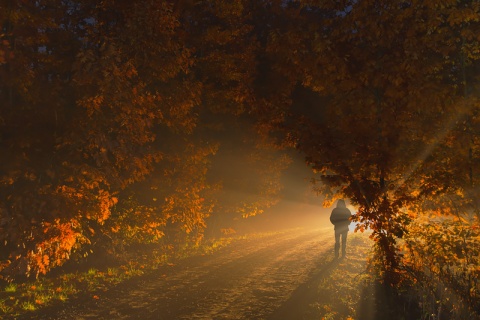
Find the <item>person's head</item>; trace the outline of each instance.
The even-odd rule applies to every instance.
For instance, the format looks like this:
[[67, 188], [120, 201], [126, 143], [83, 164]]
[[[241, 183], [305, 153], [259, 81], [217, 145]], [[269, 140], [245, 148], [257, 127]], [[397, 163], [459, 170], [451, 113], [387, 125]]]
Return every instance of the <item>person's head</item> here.
[[344, 200], [343, 199], [339, 199], [337, 203], [337, 208], [346, 208], [346, 205]]

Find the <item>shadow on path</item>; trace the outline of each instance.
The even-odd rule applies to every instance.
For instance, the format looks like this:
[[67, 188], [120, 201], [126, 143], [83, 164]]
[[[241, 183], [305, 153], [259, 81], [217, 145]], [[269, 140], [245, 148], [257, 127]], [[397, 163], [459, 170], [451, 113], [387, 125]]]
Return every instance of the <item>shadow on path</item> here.
[[[340, 260], [336, 259], [325, 264], [323, 260], [318, 262], [319, 267], [314, 269], [315, 271], [310, 274], [306, 281], [297, 287], [288, 300], [283, 303], [267, 320], [296, 320], [303, 319], [304, 312], [307, 310], [309, 305], [315, 302], [318, 298], [318, 289], [322, 282], [339, 264]], [[319, 257], [322, 259], [325, 257]]]

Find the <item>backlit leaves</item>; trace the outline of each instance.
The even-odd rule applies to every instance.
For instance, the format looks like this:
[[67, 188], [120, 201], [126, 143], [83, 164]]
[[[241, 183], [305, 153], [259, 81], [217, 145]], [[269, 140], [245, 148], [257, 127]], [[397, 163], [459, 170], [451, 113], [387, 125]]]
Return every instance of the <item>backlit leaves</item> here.
[[[222, 210], [245, 216], [255, 215], [278, 201], [280, 173], [290, 161], [277, 152], [280, 147], [293, 146], [306, 155], [307, 162], [322, 178], [316, 184], [328, 201], [345, 196], [360, 208], [356, 218], [360, 229], [371, 228], [391, 267], [398, 266], [397, 240], [404, 236], [412, 219], [426, 211], [459, 216], [467, 212], [480, 217], [477, 196], [479, 153], [479, 4], [475, 1], [260, 1], [246, 0], [224, 1], [78, 1], [2, 1], [0, 41], [0, 155], [0, 238], [2, 245], [0, 264], [4, 275], [27, 272], [41, 275], [69, 258], [72, 254], [86, 252], [89, 242], [115, 245], [154, 242], [163, 239], [199, 242], [208, 223], [223, 219]], [[228, 154], [228, 132], [225, 114], [247, 117], [244, 132], [256, 120], [257, 142], [235, 141], [242, 154]], [[219, 154], [234, 157], [246, 167], [246, 175], [215, 180], [209, 175]], [[221, 184], [243, 196], [232, 200], [217, 187]], [[65, 246], [52, 249], [63, 240]], [[451, 199], [459, 202], [454, 208]]]
[[[273, 24], [267, 39], [267, 57], [272, 66], [268, 73], [279, 72], [283, 77], [283, 83], [271, 83], [287, 96], [282, 99], [278, 93], [268, 97], [272, 102], [264, 110], [270, 111], [269, 117], [281, 120], [274, 126], [285, 132], [286, 139], [307, 156], [307, 162], [322, 176], [317, 189], [332, 200], [339, 197], [346, 197], [359, 207], [356, 219], [362, 228], [371, 227], [375, 240], [383, 248], [387, 268], [395, 269], [399, 259], [395, 248], [396, 239], [401, 238], [407, 231], [411, 218], [407, 208], [426, 198], [434, 198], [444, 194], [464, 193], [464, 202], [474, 202], [478, 177], [477, 167], [478, 153], [476, 122], [478, 108], [475, 88], [478, 84], [478, 62], [474, 52], [478, 51], [478, 15], [478, 5], [475, 1], [459, 2], [395, 2], [376, 1], [335, 2], [331, 1], [287, 3], [279, 15], [287, 22], [284, 28]], [[283, 119], [277, 116], [283, 112], [297, 118]]]

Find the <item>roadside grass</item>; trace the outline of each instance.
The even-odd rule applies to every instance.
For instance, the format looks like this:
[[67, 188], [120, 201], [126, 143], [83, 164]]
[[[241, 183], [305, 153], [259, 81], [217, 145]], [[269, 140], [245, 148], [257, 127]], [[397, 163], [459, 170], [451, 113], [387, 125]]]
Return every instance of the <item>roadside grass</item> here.
[[434, 316], [425, 316], [418, 307], [414, 297], [404, 290], [387, 286], [380, 278], [371, 267], [371, 263], [376, 261], [373, 245], [373, 241], [368, 237], [368, 233], [356, 233], [349, 236], [347, 247], [347, 259], [334, 260], [332, 247], [331, 257], [325, 258], [332, 262], [325, 276], [316, 282], [316, 294], [304, 313], [303, 319], [344, 320], [383, 320], [438, 319]]
[[167, 253], [168, 250], [160, 249], [148, 255], [143, 254], [138, 257], [133, 257], [126, 263], [117, 267], [107, 266], [103, 269], [91, 268], [84, 272], [62, 273], [56, 277], [42, 277], [35, 280], [19, 283], [4, 283], [0, 288], [0, 319], [4, 316], [19, 316], [59, 302], [64, 302], [76, 295], [82, 293], [90, 294], [93, 299], [99, 299], [99, 294], [124, 281], [153, 271], [162, 266], [171, 265], [180, 260], [195, 256], [209, 255], [236, 242], [257, 237], [265, 237], [276, 232], [269, 233], [231, 236], [209, 240], [197, 246], [186, 246], [181, 248], [175, 253]]
[[333, 246], [331, 256], [326, 258], [332, 261], [333, 265], [327, 274], [315, 283], [317, 287], [315, 295], [314, 302], [309, 304], [304, 315], [304, 319], [342, 320], [363, 319], [374, 319], [369, 317], [365, 314], [362, 297], [365, 293], [365, 289], [369, 287], [373, 280], [372, 276], [367, 271], [367, 259], [371, 254], [373, 242], [368, 238], [368, 234], [356, 233], [349, 235], [347, 245], [347, 259], [342, 259], [334, 260]]

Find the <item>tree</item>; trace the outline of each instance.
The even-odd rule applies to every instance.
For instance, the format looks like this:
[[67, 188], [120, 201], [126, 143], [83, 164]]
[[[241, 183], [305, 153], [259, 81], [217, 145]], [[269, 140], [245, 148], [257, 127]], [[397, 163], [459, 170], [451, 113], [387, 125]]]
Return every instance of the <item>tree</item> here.
[[[206, 141], [197, 138], [198, 129], [210, 121], [200, 117], [207, 112], [228, 113], [238, 115], [248, 110], [253, 102], [252, 87], [256, 43], [251, 26], [244, 14], [251, 3], [247, 1], [224, 2], [158, 1], [145, 0], [133, 3], [128, 1], [103, 2], [80, 0], [76, 1], [1, 1], [0, 96], [5, 103], [0, 110], [0, 146], [3, 157], [0, 174], [0, 217], [1, 239], [0, 271], [3, 276], [10, 277], [16, 274], [38, 275], [45, 273], [76, 255], [82, 257], [96, 243], [114, 245], [123, 241], [140, 242], [158, 241], [168, 229], [197, 241], [202, 238], [206, 220], [212, 211], [213, 199], [207, 196], [212, 185], [206, 180], [210, 159], [215, 153], [216, 140]], [[160, 192], [146, 200], [137, 189], [154, 187]]]
[[[59, 221], [59, 214], [68, 209], [66, 205], [68, 201], [62, 196], [57, 183], [62, 160], [57, 151], [58, 141], [68, 129], [68, 125], [65, 121], [70, 109], [65, 107], [73, 102], [68, 85], [72, 60], [80, 44], [78, 39], [72, 34], [76, 28], [67, 22], [70, 16], [61, 13], [70, 10], [69, 5], [60, 1], [45, 2], [39, 1], [34, 3], [14, 1], [3, 1], [1, 5], [2, 37], [8, 53], [0, 68], [0, 93], [2, 101], [0, 134], [2, 159], [0, 192], [1, 196], [0, 219], [2, 249], [0, 265], [7, 273], [26, 272], [33, 265], [39, 267], [33, 273], [46, 271], [45, 265], [54, 266], [67, 258], [76, 244], [87, 241], [78, 231], [77, 220], [70, 215]], [[59, 10], [51, 10], [54, 6]]]
[[[466, 104], [470, 113], [477, 106], [476, 98], [467, 102], [459, 89], [468, 84], [459, 80], [466, 69], [466, 55], [473, 66], [478, 57], [470, 52], [478, 42], [471, 34], [478, 28], [478, 4], [474, 2], [451, 3], [439, 5], [435, 2], [374, 1], [326, 2], [304, 1], [297, 5], [285, 6], [283, 13], [288, 21], [296, 20], [298, 28], [292, 27], [283, 30], [279, 27], [271, 31], [266, 46], [272, 73], [281, 73], [287, 98], [269, 96], [272, 102], [282, 98], [282, 103], [270, 103], [266, 109], [283, 108], [277, 114], [289, 114], [274, 126], [282, 131], [286, 139], [307, 156], [307, 161], [313, 169], [323, 175], [319, 190], [333, 200], [339, 197], [348, 197], [358, 208], [359, 229], [370, 228], [386, 259], [385, 268], [392, 271], [398, 266], [396, 239], [401, 238], [413, 216], [409, 208], [425, 197], [461, 189], [462, 165], [452, 163], [453, 153], [448, 159], [440, 151], [464, 117]], [[288, 101], [289, 97], [308, 103], [308, 96], [317, 96], [316, 104], [310, 106], [314, 111], [296, 107], [298, 103]], [[473, 163], [475, 155], [472, 148], [470, 154], [462, 159]], [[450, 152], [463, 152], [461, 147]]]
[[102, 226], [111, 216], [112, 209], [118, 201], [117, 195], [128, 186], [145, 178], [162, 158], [162, 151], [153, 145], [161, 130], [190, 132], [195, 124], [194, 107], [198, 105], [199, 83], [185, 75], [191, 63], [189, 51], [182, 43], [177, 19], [173, 15], [172, 4], [147, 1], [137, 4], [122, 2], [99, 5], [95, 2], [85, 1], [52, 3], [40, 1], [30, 4], [10, 0], [2, 20], [5, 34], [12, 47], [13, 58], [2, 65], [2, 95], [7, 104], [2, 110], [2, 148], [7, 160], [2, 163], [2, 207], [0, 212], [2, 232], [2, 268], [4, 274], [25, 273], [37, 275], [63, 263], [76, 251], [105, 231]]
[[92, 243], [107, 238], [114, 243], [160, 241], [167, 233], [195, 242], [203, 237], [206, 224], [220, 215], [221, 194], [211, 176], [215, 157], [229, 149], [226, 131], [216, 131], [230, 114], [249, 129], [255, 128], [254, 142], [236, 141], [244, 152], [236, 158], [251, 162], [252, 179], [239, 180], [246, 190], [255, 190], [255, 194], [222, 205], [246, 216], [258, 213], [277, 201], [279, 174], [289, 160], [276, 151], [292, 145], [305, 155], [307, 164], [322, 175], [319, 191], [328, 196], [326, 205], [338, 197], [348, 197], [358, 208], [359, 229], [371, 228], [385, 258], [387, 270], [396, 270], [399, 260], [396, 241], [408, 231], [409, 221], [428, 208], [440, 207], [442, 213], [454, 212], [443, 194], [460, 198], [463, 210], [479, 215], [477, 195], [479, 147], [478, 132], [479, 4], [475, 1], [278, 1], [155, 1], [151, 0], [102, 2], [90, 1], [5, 1], [1, 2], [0, 77], [0, 151], [5, 159], [0, 165], [0, 215], [1, 241], [0, 268], [3, 274], [43, 273], [69, 259], [75, 252], [83, 254]]

